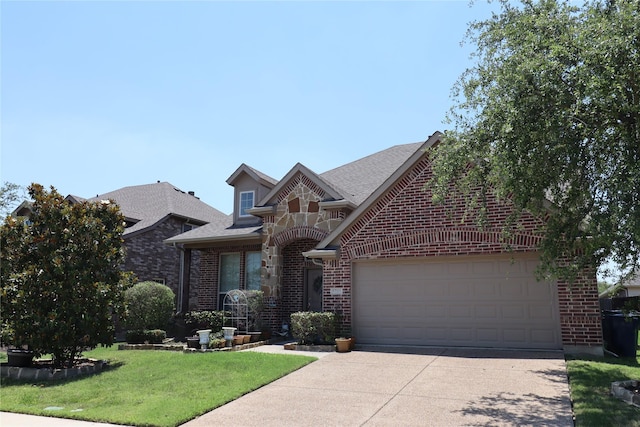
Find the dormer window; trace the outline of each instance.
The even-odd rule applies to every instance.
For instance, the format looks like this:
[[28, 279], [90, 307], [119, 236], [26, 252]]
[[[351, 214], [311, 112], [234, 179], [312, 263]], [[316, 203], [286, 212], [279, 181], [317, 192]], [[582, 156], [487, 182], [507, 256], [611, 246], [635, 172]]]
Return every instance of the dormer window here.
[[247, 191], [245, 192], [240, 192], [239, 197], [239, 217], [245, 217], [252, 216], [246, 211], [254, 207], [254, 197], [255, 191]]

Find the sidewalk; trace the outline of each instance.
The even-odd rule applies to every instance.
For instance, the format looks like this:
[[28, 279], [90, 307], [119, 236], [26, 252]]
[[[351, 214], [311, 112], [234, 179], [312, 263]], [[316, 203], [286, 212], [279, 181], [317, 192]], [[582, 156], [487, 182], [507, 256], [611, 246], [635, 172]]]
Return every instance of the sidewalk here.
[[37, 416], [22, 414], [17, 414], [4, 412], [0, 412], [0, 426], [5, 427], [123, 427], [111, 424], [82, 421], [59, 418]]

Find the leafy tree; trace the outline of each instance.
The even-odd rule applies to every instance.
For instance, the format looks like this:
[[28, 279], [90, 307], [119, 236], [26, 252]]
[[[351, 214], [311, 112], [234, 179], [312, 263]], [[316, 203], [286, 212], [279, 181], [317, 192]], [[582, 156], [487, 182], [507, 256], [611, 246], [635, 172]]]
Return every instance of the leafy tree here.
[[135, 330], [161, 329], [165, 330], [169, 322], [174, 311], [174, 304], [175, 296], [172, 290], [168, 287], [160, 283], [149, 281], [138, 283], [125, 291], [125, 302], [127, 309], [127, 328]]
[[29, 194], [34, 201], [30, 222], [8, 217], [0, 229], [0, 243], [2, 247], [0, 308], [2, 340], [7, 344], [20, 347], [25, 345], [37, 355], [51, 353], [57, 366], [71, 366], [76, 357], [86, 348], [93, 348], [100, 344], [109, 345], [113, 342], [114, 332], [112, 316], [123, 314], [123, 294], [129, 276], [119, 269], [123, 261], [122, 236], [124, 229], [124, 218], [117, 205], [111, 202], [69, 204], [53, 187], [48, 193], [41, 185], [34, 184], [29, 187]]
[[13, 206], [19, 201], [24, 198], [24, 191], [23, 187], [17, 184], [5, 181], [0, 188], [0, 214], [3, 218], [10, 213]]
[[[454, 104], [448, 116], [448, 123], [453, 126], [433, 154], [434, 177], [432, 181], [436, 200], [443, 202], [451, 190], [449, 182], [455, 182], [456, 193], [467, 195], [468, 208], [485, 207], [486, 196], [490, 193], [513, 200], [517, 215], [527, 210], [547, 223], [541, 231], [541, 272], [570, 278], [583, 266], [600, 267], [607, 258], [622, 272], [638, 266], [640, 243], [640, 3], [636, 0], [594, 0], [580, 6], [568, 1], [544, 0], [526, 0], [516, 6], [502, 0], [500, 10], [489, 19], [471, 23], [466, 38], [477, 46], [473, 66], [462, 74], [453, 89]], [[488, 219], [485, 214], [480, 223], [486, 227]]]

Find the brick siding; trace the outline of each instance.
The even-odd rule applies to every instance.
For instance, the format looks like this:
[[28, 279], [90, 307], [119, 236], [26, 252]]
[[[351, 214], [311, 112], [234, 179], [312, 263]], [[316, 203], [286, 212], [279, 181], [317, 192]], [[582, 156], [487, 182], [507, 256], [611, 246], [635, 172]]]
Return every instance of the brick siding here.
[[[126, 259], [124, 265], [124, 270], [134, 272], [139, 281], [146, 281], [162, 279], [167, 286], [171, 288], [175, 295], [177, 303], [180, 269], [180, 249], [163, 244], [164, 240], [181, 233], [184, 221], [170, 217], [152, 228], [125, 238]], [[196, 304], [200, 271], [200, 256], [195, 250], [192, 255], [190, 275], [190, 305]]]
[[[342, 234], [339, 259], [324, 263], [324, 307], [342, 310], [343, 316], [343, 328], [349, 328], [351, 321], [351, 271], [352, 261], [358, 259], [384, 259], [400, 257], [418, 257], [483, 254], [487, 255], [504, 253], [508, 248], [515, 252], [534, 252], [540, 239], [539, 230], [541, 223], [529, 214], [523, 214], [508, 236], [503, 233], [503, 226], [510, 223], [513, 208], [508, 201], [501, 201], [489, 196], [487, 221], [482, 230], [476, 225], [477, 215], [465, 215], [463, 196], [452, 197], [445, 205], [434, 205], [431, 200], [432, 194], [425, 186], [432, 175], [428, 161], [424, 158], [381, 197], [377, 202]], [[595, 272], [587, 271], [573, 284], [560, 281], [558, 285], [559, 307], [562, 339], [563, 345], [582, 346], [602, 346], [602, 340]], [[339, 296], [330, 295], [329, 288], [343, 288], [343, 294]]]
[[238, 244], [205, 249], [201, 250], [201, 264], [200, 268], [201, 276], [196, 308], [200, 310], [217, 310], [219, 306], [219, 266], [220, 254], [225, 253], [241, 253], [240, 266], [240, 273], [237, 286], [238, 289], [244, 289], [245, 265], [245, 257], [247, 252], [261, 251], [262, 248], [261, 244]]

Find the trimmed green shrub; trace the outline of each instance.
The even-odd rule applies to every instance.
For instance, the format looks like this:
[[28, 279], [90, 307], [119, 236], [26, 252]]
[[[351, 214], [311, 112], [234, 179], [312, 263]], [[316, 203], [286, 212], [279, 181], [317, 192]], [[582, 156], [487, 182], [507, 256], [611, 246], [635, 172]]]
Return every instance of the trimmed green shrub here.
[[334, 342], [336, 329], [335, 314], [331, 312], [297, 312], [291, 314], [291, 319], [292, 335], [301, 344], [331, 344]]
[[166, 331], [158, 329], [152, 330], [128, 330], [126, 333], [126, 339], [127, 343], [132, 344], [142, 344], [146, 343], [153, 344], [161, 344], [166, 338]]
[[144, 282], [140, 282], [125, 291], [125, 303], [127, 307], [127, 314], [126, 323], [127, 329], [138, 330], [165, 329], [171, 319], [174, 309], [174, 302], [175, 296], [172, 290], [168, 287], [162, 284], [149, 281]]
[[213, 333], [221, 331], [223, 326], [224, 311], [191, 311], [186, 313], [184, 318], [187, 329], [187, 333], [193, 333], [197, 330], [206, 329], [211, 329]]
[[250, 290], [244, 292], [247, 297], [248, 311], [248, 331], [261, 331], [263, 327], [263, 317], [262, 319], [264, 308], [264, 292], [256, 290]]

